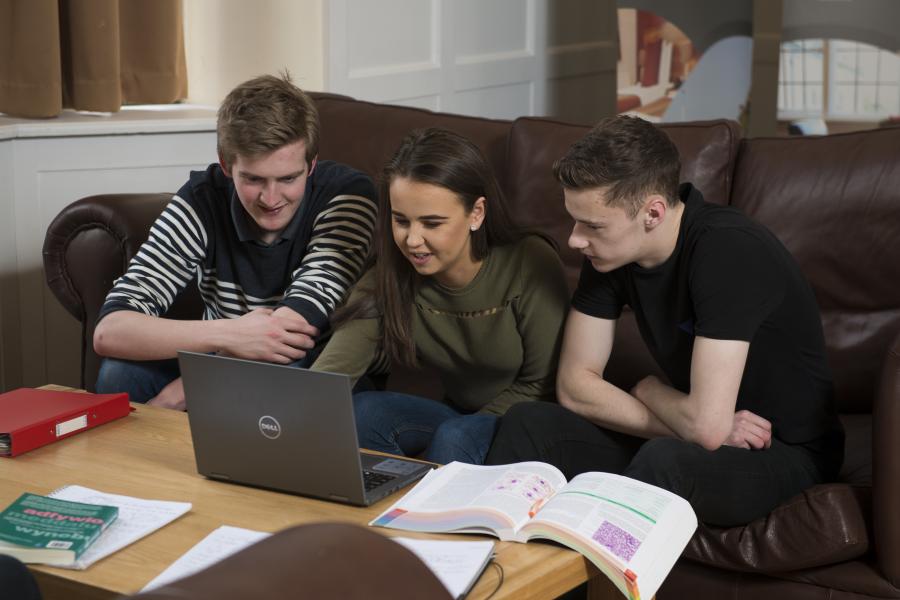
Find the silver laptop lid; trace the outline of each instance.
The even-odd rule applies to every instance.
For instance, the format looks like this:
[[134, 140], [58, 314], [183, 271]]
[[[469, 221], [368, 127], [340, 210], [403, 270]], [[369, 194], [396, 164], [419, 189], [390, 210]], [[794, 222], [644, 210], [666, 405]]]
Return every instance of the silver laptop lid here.
[[190, 352], [178, 352], [198, 472], [208, 477], [356, 504], [366, 504], [352, 403], [350, 380], [347, 376], [271, 364]]

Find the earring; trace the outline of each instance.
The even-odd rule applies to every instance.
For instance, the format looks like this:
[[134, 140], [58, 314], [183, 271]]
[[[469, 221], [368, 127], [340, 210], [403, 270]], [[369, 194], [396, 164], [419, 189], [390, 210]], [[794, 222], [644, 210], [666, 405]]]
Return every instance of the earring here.
[[479, 228], [475, 225], [471, 225], [470, 228], [471, 231], [474, 232]]

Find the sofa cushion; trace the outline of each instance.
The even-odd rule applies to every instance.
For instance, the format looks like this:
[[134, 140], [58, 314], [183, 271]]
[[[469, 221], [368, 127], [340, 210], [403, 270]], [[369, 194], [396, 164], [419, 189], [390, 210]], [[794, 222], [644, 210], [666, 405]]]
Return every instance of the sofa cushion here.
[[683, 557], [715, 567], [748, 572], [779, 573], [827, 565], [853, 559], [864, 555], [869, 547], [867, 507], [871, 506], [871, 488], [838, 484], [823, 484], [811, 488], [781, 504], [768, 515], [741, 527], [722, 529], [701, 524], [685, 550]]
[[885, 157], [895, 157], [900, 146], [900, 128], [892, 128], [838, 135], [744, 140], [741, 145], [731, 203], [773, 231], [797, 260], [815, 292], [822, 314], [829, 360], [834, 376], [838, 407], [841, 412], [871, 412], [875, 388], [887, 349], [900, 329], [900, 231], [900, 161]]
[[377, 180], [383, 168], [407, 133], [414, 129], [432, 127], [442, 127], [456, 132], [468, 138], [484, 152], [498, 179], [503, 180], [503, 169], [506, 162], [506, 141], [511, 125], [510, 121], [496, 120], [433, 112], [422, 109], [373, 103], [330, 94], [310, 93], [317, 105], [321, 124], [319, 154], [321, 158], [338, 161], [363, 171]]
[[883, 600], [900, 598], [900, 590], [884, 579], [877, 566], [868, 558], [844, 562], [824, 567], [770, 575], [749, 573], [712, 568], [687, 560], [680, 560], [666, 579], [657, 594], [657, 598], [664, 600], [686, 598], [744, 600]]
[[[575, 281], [582, 262], [581, 254], [566, 247], [572, 223], [565, 211], [562, 190], [552, 175], [552, 164], [563, 155], [571, 145], [589, 131], [590, 127], [562, 123], [548, 119], [526, 117], [515, 120], [509, 139], [507, 179], [505, 188], [514, 213], [523, 225], [544, 231], [553, 237], [559, 245], [570, 283]], [[660, 126], [670, 137], [677, 147], [682, 158], [682, 180], [694, 183], [708, 201], [723, 204], [727, 204], [739, 135], [738, 125], [732, 121], [719, 120], [706, 122], [665, 124]]]

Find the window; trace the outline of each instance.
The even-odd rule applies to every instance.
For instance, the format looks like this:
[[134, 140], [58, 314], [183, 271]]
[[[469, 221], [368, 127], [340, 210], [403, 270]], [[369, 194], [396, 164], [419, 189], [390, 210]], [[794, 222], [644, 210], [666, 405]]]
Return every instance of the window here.
[[824, 79], [823, 40], [801, 40], [781, 44], [778, 96], [778, 111], [806, 115], [821, 115], [823, 106], [823, 87]]
[[900, 56], [867, 44], [852, 41], [808, 39], [782, 43], [781, 49], [778, 96], [779, 115], [784, 119], [801, 116], [853, 120], [873, 120], [900, 113]]

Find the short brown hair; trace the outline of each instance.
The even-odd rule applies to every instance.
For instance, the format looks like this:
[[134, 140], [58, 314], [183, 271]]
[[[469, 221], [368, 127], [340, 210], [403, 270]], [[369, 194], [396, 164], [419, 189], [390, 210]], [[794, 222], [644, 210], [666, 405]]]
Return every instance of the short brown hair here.
[[602, 120], [568, 150], [553, 166], [554, 177], [567, 189], [604, 188], [607, 205], [623, 207], [632, 219], [637, 214], [648, 194], [661, 194], [671, 207], [677, 203], [680, 172], [680, 161], [677, 148], [663, 131], [642, 118], [620, 115]]
[[252, 157], [263, 155], [289, 144], [303, 140], [306, 144], [306, 160], [309, 165], [318, 153], [319, 131], [318, 112], [312, 99], [292, 83], [289, 74], [285, 72], [279, 77], [263, 75], [240, 84], [229, 93], [218, 110], [217, 121], [217, 148], [219, 155], [226, 165], [231, 165], [237, 155]]

